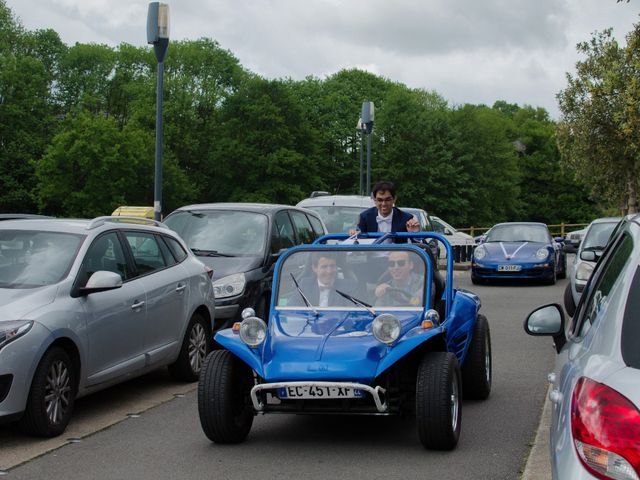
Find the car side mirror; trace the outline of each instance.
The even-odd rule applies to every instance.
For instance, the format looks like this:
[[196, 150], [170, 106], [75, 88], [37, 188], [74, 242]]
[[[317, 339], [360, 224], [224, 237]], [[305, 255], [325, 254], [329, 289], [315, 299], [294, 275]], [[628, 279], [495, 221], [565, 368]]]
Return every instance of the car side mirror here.
[[589, 250], [585, 250], [580, 253], [580, 258], [581, 260], [594, 262], [597, 261], [597, 260], [599, 256], [597, 255], [595, 251]]
[[107, 291], [119, 288], [122, 286], [122, 279], [119, 274], [109, 271], [96, 271], [91, 276], [84, 287], [79, 288], [80, 295], [87, 295], [100, 292]]
[[444, 234], [447, 235], [453, 235], [453, 233], [449, 228], [445, 228], [444, 230]]
[[557, 304], [551, 304], [540, 307], [531, 312], [525, 320], [524, 327], [526, 333], [533, 336], [552, 336], [554, 340], [555, 346], [558, 354], [566, 342], [566, 338], [564, 332], [564, 313], [562, 307]]
[[554, 241], [558, 243], [564, 243], [564, 238], [562, 237], [554, 237]]

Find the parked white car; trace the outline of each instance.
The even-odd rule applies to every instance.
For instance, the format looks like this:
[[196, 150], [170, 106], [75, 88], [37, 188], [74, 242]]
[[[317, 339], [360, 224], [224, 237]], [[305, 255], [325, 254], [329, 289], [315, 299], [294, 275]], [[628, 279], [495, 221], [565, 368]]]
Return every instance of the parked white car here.
[[441, 234], [445, 235], [447, 239], [452, 246], [460, 246], [475, 245], [474, 238], [470, 235], [459, 231], [449, 224], [437, 216], [430, 216], [431, 223], [434, 231]]
[[595, 266], [597, 261], [605, 248], [614, 229], [621, 219], [621, 217], [606, 217], [594, 220], [587, 228], [583, 239], [580, 244], [575, 260], [571, 269], [570, 277], [570, 281], [565, 290], [564, 302], [567, 313], [572, 315], [588, 280]]
[[311, 197], [301, 201], [295, 206], [306, 208], [314, 211], [319, 214], [325, 225], [329, 233], [341, 233], [346, 232], [357, 227], [359, 216], [362, 211], [376, 205], [370, 196], [346, 195], [330, 195], [325, 192], [313, 192]]

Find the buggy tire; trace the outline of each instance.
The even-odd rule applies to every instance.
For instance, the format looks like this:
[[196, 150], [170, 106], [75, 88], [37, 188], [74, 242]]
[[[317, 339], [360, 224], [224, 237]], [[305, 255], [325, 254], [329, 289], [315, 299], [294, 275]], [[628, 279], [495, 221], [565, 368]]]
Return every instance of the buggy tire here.
[[468, 399], [480, 400], [484, 400], [488, 398], [491, 390], [492, 378], [492, 358], [490, 332], [488, 321], [484, 315], [479, 314], [473, 332], [473, 336], [470, 343], [462, 370], [462, 377], [464, 397]]
[[198, 313], [194, 313], [186, 330], [182, 343], [180, 352], [176, 361], [168, 366], [169, 371], [172, 377], [179, 381], [192, 382], [197, 381], [205, 359], [211, 349], [211, 334], [209, 324], [202, 315]]
[[31, 385], [24, 414], [19, 423], [21, 430], [30, 435], [48, 438], [58, 436], [64, 432], [72, 415], [77, 391], [77, 369], [64, 349], [55, 346], [46, 351], [36, 369]]
[[447, 352], [427, 352], [422, 358], [418, 367], [416, 389], [416, 422], [420, 441], [425, 448], [439, 450], [451, 450], [456, 447], [460, 435], [461, 425], [461, 395], [462, 389], [460, 369], [457, 359], [453, 353]]
[[564, 305], [566, 313], [573, 318], [576, 309], [576, 305], [573, 296], [571, 287], [571, 283], [568, 283], [565, 289], [564, 294]]
[[198, 385], [198, 409], [201, 426], [205, 434], [211, 441], [221, 444], [230, 444], [243, 442], [249, 434], [253, 423], [254, 413], [249, 393], [253, 382], [252, 373], [249, 367], [227, 350], [215, 350], [206, 359], [201, 372]]

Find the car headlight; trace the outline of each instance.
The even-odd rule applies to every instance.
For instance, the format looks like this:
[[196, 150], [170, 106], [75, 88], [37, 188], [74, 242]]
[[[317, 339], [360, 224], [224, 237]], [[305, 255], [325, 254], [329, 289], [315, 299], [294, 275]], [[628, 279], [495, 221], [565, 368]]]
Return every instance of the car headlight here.
[[575, 276], [577, 280], [587, 281], [590, 277], [594, 269], [593, 265], [589, 263], [585, 262], [581, 262], [577, 267]]
[[482, 260], [486, 255], [486, 250], [484, 247], [480, 246], [478, 247], [477, 247], [473, 253], [474, 259], [478, 260]]
[[239, 295], [244, 291], [246, 280], [244, 273], [237, 273], [221, 278], [213, 282], [213, 286], [216, 299], [219, 299]]
[[391, 344], [399, 337], [401, 329], [400, 321], [393, 315], [389, 314], [381, 314], [374, 319], [372, 326], [372, 330], [375, 337], [381, 342], [387, 344]]
[[257, 317], [248, 317], [241, 322], [239, 334], [242, 341], [251, 347], [257, 347], [263, 342], [266, 337], [266, 330], [267, 328], [265, 322]]
[[12, 341], [27, 333], [31, 328], [34, 322], [32, 321], [23, 321], [0, 321], [0, 349]]
[[548, 257], [549, 253], [549, 251], [545, 248], [540, 248], [536, 253], [536, 258], [540, 260], [544, 260]]

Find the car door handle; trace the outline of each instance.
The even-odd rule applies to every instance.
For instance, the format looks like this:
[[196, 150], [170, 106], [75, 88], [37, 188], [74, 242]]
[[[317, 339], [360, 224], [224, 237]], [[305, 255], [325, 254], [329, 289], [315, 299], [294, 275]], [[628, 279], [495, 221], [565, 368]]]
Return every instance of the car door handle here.
[[145, 302], [143, 301], [139, 302], [138, 302], [131, 305], [131, 309], [134, 310], [138, 309], [145, 305]]
[[180, 285], [174, 290], [179, 293], [185, 290], [186, 289], [186, 285]]

